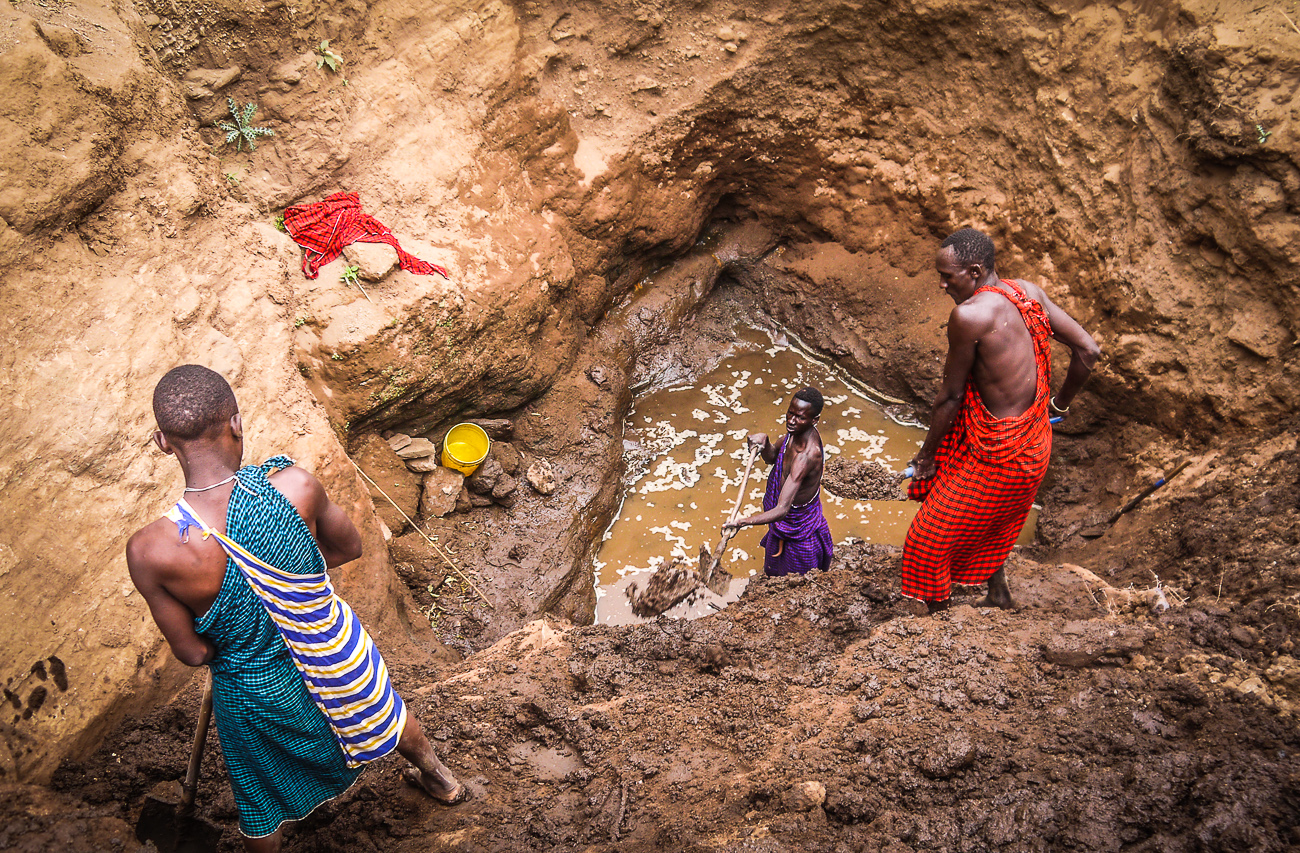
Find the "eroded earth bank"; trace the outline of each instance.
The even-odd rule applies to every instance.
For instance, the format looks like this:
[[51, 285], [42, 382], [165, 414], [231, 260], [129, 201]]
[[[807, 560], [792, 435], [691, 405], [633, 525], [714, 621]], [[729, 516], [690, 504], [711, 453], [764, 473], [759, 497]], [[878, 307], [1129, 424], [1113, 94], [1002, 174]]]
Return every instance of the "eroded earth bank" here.
[[[149, 790], [183, 775], [199, 697], [194, 673], [173, 661], [125, 571], [123, 543], [180, 493], [179, 471], [148, 444], [152, 384], [173, 364], [202, 361], [232, 380], [249, 428], [249, 460], [285, 451], [316, 472], [363, 530], [367, 555], [335, 576], [384, 651], [397, 683], [475, 797], [457, 810], [439, 809], [403, 786], [391, 759], [289, 836], [289, 850], [1289, 850], [1300, 846], [1300, 668], [1298, 373], [1300, 8], [1223, 2], [573, 3], [59, 2], [16, 0], [0, 8], [0, 263], [3, 267], [0, 535], [0, 847], [22, 850], [134, 849]], [[751, 583], [739, 603], [701, 621], [592, 626], [591, 558], [619, 500], [623, 419], [635, 391], [695, 376], [735, 343], [719, 332], [737, 317], [781, 327], [891, 401], [899, 417], [923, 418], [941, 368], [948, 300], [934, 286], [935, 242], [966, 224], [995, 236], [1001, 273], [1037, 280], [1100, 340], [1104, 362], [1058, 431], [1036, 544], [1016, 551], [1008, 568], [1020, 611], [980, 611], [970, 589], [942, 616], [918, 621], [898, 603], [898, 550], [847, 542], [824, 576]], [[307, 280], [278, 212], [347, 189], [417, 256], [448, 267], [449, 280], [396, 270], [389, 250], [354, 249]], [[465, 485], [408, 449], [466, 419], [488, 420], [498, 439], [487, 472]], [[211, 828], [205, 849], [236, 849], [235, 811], [214, 740], [204, 765], [197, 817]], [[228, 97], [275, 134], [238, 153], [213, 122], [229, 118]], [[1186, 460], [1188, 467], [1134, 510], [1088, 539], [1123, 503]]]

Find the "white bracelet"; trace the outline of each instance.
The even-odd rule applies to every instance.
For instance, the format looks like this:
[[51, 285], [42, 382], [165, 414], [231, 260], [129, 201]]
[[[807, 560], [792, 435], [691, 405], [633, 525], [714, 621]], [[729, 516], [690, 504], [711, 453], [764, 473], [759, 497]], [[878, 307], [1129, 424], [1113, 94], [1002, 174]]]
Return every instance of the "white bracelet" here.
[[1069, 407], [1062, 408], [1058, 406], [1054, 397], [1049, 397], [1049, 408], [1055, 413], [1061, 415], [1066, 415], [1069, 411]]

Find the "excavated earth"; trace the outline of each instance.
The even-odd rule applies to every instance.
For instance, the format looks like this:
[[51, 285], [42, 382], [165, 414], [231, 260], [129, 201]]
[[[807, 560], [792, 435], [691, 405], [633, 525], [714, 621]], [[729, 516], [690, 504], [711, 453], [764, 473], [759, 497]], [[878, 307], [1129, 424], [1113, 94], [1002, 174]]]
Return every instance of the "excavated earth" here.
[[[216, 736], [208, 744], [189, 844], [159, 837], [159, 793], [184, 774], [200, 699], [196, 674], [173, 660], [125, 571], [124, 542], [179, 494], [179, 470], [148, 444], [152, 384], [174, 364], [201, 361], [226, 374], [242, 401], [250, 462], [284, 451], [315, 472], [362, 530], [366, 554], [334, 575], [383, 650], [397, 686], [474, 798], [442, 809], [401, 782], [399, 758], [378, 761], [349, 793], [288, 832], [288, 851], [596, 850], [1281, 851], [1300, 849], [1300, 338], [1300, 4], [1075, 0], [683, 3], [200, 0], [15, 0], [0, 7], [0, 366], [6, 398], [0, 433], [0, 845], [5, 850], [239, 850], [236, 816]], [[949, 301], [935, 286], [936, 241], [968, 224], [995, 236], [1001, 274], [1036, 280], [1101, 342], [1104, 361], [1057, 430], [1036, 541], [1007, 564], [1017, 610], [977, 609], [980, 589], [958, 589], [952, 610], [918, 619], [899, 597], [899, 549], [846, 541], [826, 574], [751, 582], [738, 602], [702, 620], [593, 626], [592, 560], [626, 475], [622, 429], [634, 393], [697, 377], [734, 348], [737, 320], [788, 334], [868, 387], [900, 418], [923, 421], [941, 373]], [[448, 280], [399, 271], [389, 248], [355, 247], [308, 280], [278, 212], [347, 189], [417, 256], [448, 267]], [[462, 420], [480, 420], [496, 437], [489, 463], [467, 482], [417, 451]], [[270, 131], [251, 153], [223, 143], [229, 99]], [[1183, 470], [1129, 513], [1115, 511], [1185, 461]]]

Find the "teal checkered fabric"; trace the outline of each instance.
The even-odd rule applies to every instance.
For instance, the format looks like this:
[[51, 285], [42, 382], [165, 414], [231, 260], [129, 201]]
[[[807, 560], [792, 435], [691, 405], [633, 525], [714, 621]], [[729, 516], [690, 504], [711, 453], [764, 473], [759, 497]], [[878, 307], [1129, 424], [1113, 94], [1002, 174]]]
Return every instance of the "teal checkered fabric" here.
[[[218, 652], [210, 665], [213, 676], [214, 716], [240, 819], [241, 832], [252, 838], [272, 834], [283, 822], [300, 819], [322, 803], [348, 790], [362, 770], [350, 768], [326, 717], [315, 704], [291, 658], [281, 634], [233, 561], [228, 560], [222, 588], [208, 613], [196, 620], [195, 630], [213, 642]], [[262, 559], [288, 572], [317, 573], [325, 568], [312, 535], [292, 505], [267, 481], [268, 472], [293, 464], [287, 457], [276, 457], [259, 466], [248, 466], [240, 471], [227, 513], [227, 535]]]

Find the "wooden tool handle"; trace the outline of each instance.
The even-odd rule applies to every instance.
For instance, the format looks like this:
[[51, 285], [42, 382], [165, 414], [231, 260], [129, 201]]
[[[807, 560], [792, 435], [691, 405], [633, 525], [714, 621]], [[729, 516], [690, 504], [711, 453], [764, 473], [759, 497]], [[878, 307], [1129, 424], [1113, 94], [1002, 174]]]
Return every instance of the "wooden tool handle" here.
[[194, 741], [186, 776], [182, 788], [181, 809], [188, 809], [193, 806], [196, 795], [198, 777], [213, 709], [212, 676], [210, 668], [206, 674]]

